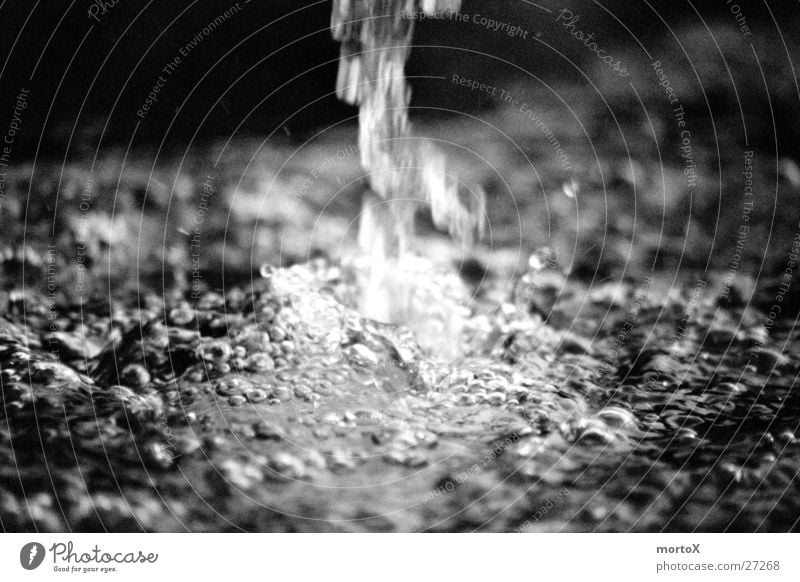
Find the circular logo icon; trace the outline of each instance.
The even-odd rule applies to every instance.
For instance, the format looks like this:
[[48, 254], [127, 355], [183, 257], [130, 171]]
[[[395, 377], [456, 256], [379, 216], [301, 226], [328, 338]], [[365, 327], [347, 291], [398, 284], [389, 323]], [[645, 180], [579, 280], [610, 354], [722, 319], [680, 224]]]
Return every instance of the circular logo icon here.
[[42, 544], [35, 542], [30, 542], [23, 546], [20, 552], [20, 562], [23, 568], [27, 570], [33, 570], [40, 566], [45, 557], [45, 549]]

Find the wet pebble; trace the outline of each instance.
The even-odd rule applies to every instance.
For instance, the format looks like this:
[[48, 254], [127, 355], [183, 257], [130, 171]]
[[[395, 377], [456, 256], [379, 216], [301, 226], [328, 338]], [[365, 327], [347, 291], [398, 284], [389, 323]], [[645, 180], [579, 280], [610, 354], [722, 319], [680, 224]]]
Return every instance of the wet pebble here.
[[693, 429], [689, 428], [680, 428], [675, 435], [675, 439], [682, 442], [693, 442], [699, 439], [697, 432]]
[[216, 393], [222, 396], [231, 396], [242, 395], [253, 387], [250, 383], [239, 378], [230, 378], [219, 381], [215, 386]]
[[376, 410], [370, 410], [363, 409], [354, 411], [354, 417], [353, 421], [359, 426], [373, 426], [381, 423], [384, 417], [382, 413]]
[[314, 388], [314, 392], [322, 396], [329, 396], [334, 393], [333, 384], [329, 381], [324, 379], [320, 379], [315, 383]]
[[[203, 448], [210, 451], [221, 450], [225, 448], [228, 441], [223, 435], [217, 434], [206, 436], [203, 440]], [[201, 426], [204, 424], [201, 420]]]
[[271, 426], [271, 425], [264, 421], [261, 421], [254, 423], [253, 428], [255, 437], [262, 440], [271, 440], [278, 441], [282, 440], [280, 433]]
[[742, 480], [743, 474], [743, 468], [740, 466], [731, 462], [725, 462], [720, 464], [720, 468], [723, 472], [727, 473], [732, 476], [733, 479], [738, 482]]
[[246, 391], [246, 397], [249, 402], [253, 403], [257, 403], [265, 401], [268, 397], [268, 393], [263, 390], [259, 389], [254, 389]]
[[270, 392], [270, 397], [280, 402], [283, 402], [291, 400], [292, 394], [289, 388], [285, 386], [279, 385], [272, 388]]
[[586, 445], [606, 445], [614, 441], [614, 436], [606, 429], [602, 427], [594, 425], [591, 425], [580, 431], [574, 441]]
[[203, 367], [199, 367], [186, 372], [185, 379], [190, 383], [197, 384], [202, 382], [207, 379], [207, 370]]
[[281, 451], [272, 456], [269, 460], [270, 467], [277, 472], [280, 476], [291, 479], [300, 479], [306, 476], [306, 469], [304, 463], [297, 457], [287, 452]]
[[365, 345], [361, 344], [354, 344], [346, 349], [344, 353], [347, 360], [355, 365], [375, 370], [379, 367], [379, 359], [377, 355]]
[[183, 303], [169, 311], [169, 319], [172, 324], [179, 326], [186, 326], [194, 320], [195, 316], [194, 310], [186, 303]]
[[260, 469], [256, 466], [247, 462], [234, 459], [226, 459], [220, 463], [219, 469], [226, 482], [232, 487], [237, 489], [246, 490], [250, 489], [263, 480], [263, 474]]
[[176, 451], [181, 455], [185, 456], [190, 455], [200, 449], [202, 445], [199, 439], [192, 435], [186, 435], [176, 438]]
[[757, 369], [761, 372], [768, 372], [774, 369], [787, 365], [789, 361], [788, 356], [782, 352], [761, 347], [758, 349], [751, 352], [752, 355], [756, 363]]
[[473, 394], [464, 393], [466, 394], [460, 394], [456, 399], [456, 404], [459, 406], [472, 406], [477, 404], [478, 400], [476, 396]]
[[30, 371], [30, 378], [33, 383], [44, 384], [44, 386], [71, 389], [76, 389], [80, 384], [80, 376], [73, 370], [67, 366], [56, 362], [33, 361], [28, 368]]
[[635, 429], [637, 424], [634, 415], [630, 412], [620, 407], [611, 406], [603, 409], [597, 413], [597, 417], [610, 427], [618, 429], [629, 430]]
[[574, 334], [568, 334], [563, 337], [559, 348], [564, 352], [577, 355], [590, 354], [592, 353], [592, 345], [590, 341]]
[[286, 340], [288, 336], [286, 332], [282, 327], [276, 326], [272, 326], [268, 328], [268, 332], [270, 340], [274, 342], [282, 342]]
[[736, 340], [736, 330], [729, 328], [716, 328], [708, 330], [706, 338], [713, 345], [720, 347], [726, 347]]
[[299, 384], [294, 387], [293, 392], [295, 397], [301, 399], [307, 399], [313, 394], [313, 390], [309, 387], [303, 384]]
[[777, 459], [776, 455], [774, 453], [769, 452], [765, 453], [761, 456], [761, 461], [765, 463], [774, 463]]
[[678, 430], [684, 428], [695, 428], [703, 424], [703, 420], [696, 416], [675, 414], [673, 415], [665, 416], [664, 423], [669, 427]]
[[222, 363], [226, 362], [230, 359], [232, 352], [230, 345], [227, 341], [221, 340], [212, 340], [201, 344], [197, 349], [197, 353], [198, 357], [207, 362], [218, 363]]
[[237, 395], [229, 397], [227, 402], [231, 406], [237, 407], [242, 405], [247, 402], [247, 398], [242, 395]]
[[260, 352], [249, 355], [245, 361], [245, 369], [250, 372], [257, 373], [272, 372], [275, 368], [275, 364], [270, 356], [263, 352]]
[[56, 351], [61, 359], [91, 359], [97, 356], [103, 347], [91, 339], [86, 337], [86, 333], [71, 332], [71, 333], [58, 331], [46, 334], [43, 338], [43, 344], [51, 351]]
[[148, 444], [145, 448], [146, 458], [154, 465], [164, 469], [170, 468], [174, 460], [173, 452], [169, 445], [162, 443], [153, 442]]
[[501, 406], [506, 403], [506, 395], [501, 392], [492, 392], [486, 396], [486, 400], [490, 405], [495, 406]]
[[122, 369], [120, 376], [120, 380], [126, 385], [136, 389], [140, 389], [145, 387], [151, 382], [151, 377], [148, 371], [142, 365], [136, 364], [131, 364]]
[[342, 450], [333, 450], [329, 456], [327, 466], [331, 471], [339, 473], [352, 471], [358, 466], [355, 460], [349, 452]]
[[250, 354], [263, 353], [269, 350], [271, 344], [270, 339], [268, 334], [263, 332], [256, 328], [254, 329], [250, 328], [236, 336], [235, 341], [237, 347], [240, 347]]
[[125, 403], [133, 402], [138, 396], [136, 392], [130, 388], [125, 386], [113, 386], [108, 389], [109, 394], [116, 398]]
[[425, 466], [428, 464], [427, 458], [421, 453], [413, 451], [392, 451], [383, 456], [384, 461], [389, 464], [400, 465], [409, 468], [417, 468]]
[[327, 440], [333, 437], [333, 432], [329, 427], [325, 426], [316, 427], [312, 430], [312, 434], [319, 440]]
[[726, 394], [738, 394], [746, 391], [747, 387], [740, 383], [728, 382], [723, 382], [715, 386], [715, 390], [716, 389]]

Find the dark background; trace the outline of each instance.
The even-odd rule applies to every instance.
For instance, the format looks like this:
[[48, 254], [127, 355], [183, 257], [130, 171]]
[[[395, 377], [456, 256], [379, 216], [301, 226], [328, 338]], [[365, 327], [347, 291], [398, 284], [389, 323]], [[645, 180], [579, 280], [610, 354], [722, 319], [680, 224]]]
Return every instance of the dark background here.
[[[138, 120], [136, 114], [165, 64], [201, 29], [235, 3], [229, 0], [178, 2], [121, 0], [95, 21], [86, 13], [92, 4], [86, 0], [43, 2], [15, 0], [0, 6], [0, 37], [2, 104], [0, 119], [10, 118], [14, 97], [21, 86], [31, 88], [30, 107], [25, 119], [25, 129], [15, 144], [15, 155], [65, 155], [67, 147], [93, 151], [101, 145], [129, 143]], [[332, 3], [301, 0], [241, 0], [241, 11], [200, 43], [183, 62], [162, 91], [159, 100], [137, 131], [132, 144], [178, 144], [195, 135], [198, 141], [235, 134], [265, 135], [277, 128], [292, 137], [354, 114], [331, 95], [336, 73], [338, 49], [328, 30]], [[529, 40], [512, 39], [471, 24], [427, 21], [418, 26], [409, 75], [445, 75], [456, 69], [479, 78], [519, 78], [520, 72], [502, 60], [516, 64], [547, 83], [595, 80], [604, 74], [589, 51], [554, 24], [554, 19], [528, 3], [509, 0], [465, 0], [463, 12], [511, 22], [530, 30]], [[574, 0], [565, 6], [581, 16], [581, 27], [596, 32], [599, 44], [633, 61], [642, 55], [636, 46], [661, 47], [672, 55], [673, 68], [696, 86], [685, 50], [703, 77], [702, 59], [713, 60], [710, 36], [703, 42], [693, 42], [690, 35], [706, 26], [741, 40], [725, 1], [652, 3], [615, 0], [601, 3]], [[794, 42], [799, 10], [796, 2], [769, 2], [769, 10], [764, 4], [743, 0], [740, 4], [755, 35], [752, 40], [766, 63], [773, 98], [795, 91], [775, 24], [779, 22], [786, 41]], [[416, 105], [460, 109], [491, 108], [497, 104], [468, 91], [442, 90], [441, 83], [414, 82]], [[758, 69], [735, 64], [753, 61], [744, 42], [725, 52], [735, 78], [739, 74], [739, 97], [752, 104], [748, 115], [768, 115], [768, 108], [747, 91], [759, 86]], [[733, 93], [712, 61], [705, 81], [710, 103], [698, 97], [699, 107], [731, 108]], [[781, 139], [791, 148], [796, 137], [790, 117], [797, 105], [784, 105], [780, 98], [775, 100]], [[599, 80], [598, 88], [605, 92], [621, 91]], [[548, 0], [541, 5], [558, 10], [564, 5]], [[626, 99], [611, 99], [623, 112]], [[700, 96], [698, 85], [690, 91]], [[769, 146], [770, 134], [762, 140]]]

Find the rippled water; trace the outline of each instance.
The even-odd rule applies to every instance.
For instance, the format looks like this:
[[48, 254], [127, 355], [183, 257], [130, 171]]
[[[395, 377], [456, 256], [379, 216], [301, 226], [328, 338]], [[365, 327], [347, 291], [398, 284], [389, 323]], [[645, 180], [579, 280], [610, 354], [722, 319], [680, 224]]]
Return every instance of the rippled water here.
[[[527, 304], [473, 304], [465, 323], [460, 357], [445, 359], [420, 348], [409, 329], [363, 319], [346, 305], [349, 276], [338, 267], [318, 263], [284, 270], [268, 268], [253, 287], [203, 295], [195, 311], [181, 303], [150, 306], [139, 325], [134, 312], [121, 312], [114, 320], [96, 315], [92, 329], [63, 329], [58, 337], [64, 346], [97, 341], [115, 326], [123, 333], [89, 361], [61, 362], [46, 356], [33, 316], [25, 328], [3, 323], [1, 358], [6, 419], [0, 433], [5, 528], [114, 528], [177, 529], [352, 530], [787, 530], [797, 528], [800, 401], [793, 387], [798, 364], [779, 348], [790, 328], [782, 324], [764, 339], [759, 313], [743, 311], [715, 321], [711, 291], [686, 323], [680, 299], [641, 298], [636, 328], [618, 342], [634, 303], [623, 301], [610, 305], [608, 295], [594, 294], [559, 309], [580, 309], [597, 334], [580, 334], [548, 325], [536, 312], [537, 293]], [[539, 295], [547, 292], [546, 268], [533, 268], [519, 282], [509, 302], [531, 285]], [[43, 479], [42, 462], [51, 470]]]
[[[61, 188], [62, 168], [44, 166], [50, 178], [9, 170], [9, 192], [35, 189], [29, 210], [10, 197], [9, 237], [21, 244], [2, 251], [7, 292], [0, 293], [0, 528], [14, 530], [268, 531], [798, 531], [800, 518], [800, 399], [797, 389], [796, 331], [788, 295], [781, 317], [770, 318], [761, 301], [748, 300], [746, 276], [735, 278], [737, 293], [728, 293], [722, 273], [684, 285], [663, 265], [643, 280], [627, 274], [653, 252], [666, 264], [683, 261], [682, 240], [651, 236], [664, 225], [630, 214], [631, 192], [623, 175], [607, 189], [586, 179], [586, 193], [551, 199], [553, 238], [569, 239], [576, 257], [571, 266], [559, 264], [557, 253], [542, 247], [530, 256], [524, 273], [499, 267], [498, 258], [476, 275], [398, 251], [411, 240], [413, 210], [422, 202], [431, 205], [435, 223], [465, 240], [478, 230], [481, 196], [458, 191], [446, 176], [446, 160], [431, 144], [416, 138], [405, 112], [409, 91], [402, 77], [413, 20], [381, 19], [386, 2], [335, 2], [334, 33], [344, 44], [339, 88], [346, 100], [360, 105], [360, 148], [373, 190], [365, 200], [361, 233], [362, 245], [376, 250], [369, 260], [324, 258], [286, 268], [267, 266], [251, 277], [255, 228], [247, 211], [210, 213], [203, 236], [236, 239], [221, 250], [212, 243], [203, 248], [204, 274], [222, 279], [224, 292], [206, 284], [191, 298], [187, 273], [175, 266], [187, 262], [184, 238], [163, 242], [153, 232], [174, 234], [184, 218], [164, 218], [165, 202], [156, 196], [142, 209], [149, 169], [132, 183], [115, 174], [113, 157], [103, 160], [106, 181], [89, 216], [92, 225], [107, 225], [106, 215], [120, 196], [120, 214], [131, 229], [91, 228], [86, 242], [86, 284], [101, 290], [76, 296], [73, 287], [75, 241], [84, 215], [80, 213], [84, 172]], [[23, 212], [45, 216], [59, 191], [59, 297], [51, 297], [19, 272], [49, 276], [49, 263], [35, 254], [49, 249], [51, 227], [26, 225]], [[534, 249], [532, 230], [547, 230], [533, 199], [521, 211], [528, 227], [524, 243], [512, 240], [515, 216], [499, 216], [496, 224], [506, 238], [496, 244]], [[316, 208], [287, 211], [283, 222], [269, 223], [269, 234], [297, 218], [302, 224], [283, 240], [303, 248], [303, 222]], [[485, 136], [478, 141], [504, 159], [503, 174], [524, 175], [507, 146]], [[642, 252], [638, 262], [618, 251], [610, 257], [592, 255], [602, 238], [604, 247]], [[239, 198], [225, 201], [235, 211], [265, 194], [256, 187], [245, 205]], [[603, 164], [625, 166], [602, 141]], [[563, 182], [555, 166], [545, 168], [555, 192]], [[289, 187], [275, 194], [277, 208], [297, 192]], [[234, 256], [239, 269], [231, 279], [222, 270]], [[191, 224], [196, 210], [175, 197]], [[582, 230], [569, 230], [578, 203]], [[472, 140], [476, 127], [450, 127]], [[141, 273], [130, 267], [130, 256], [142, 257]], [[547, 144], [533, 158], [547, 162]], [[102, 278], [113, 264], [114, 285]], [[320, 245], [333, 249], [334, 235]]]

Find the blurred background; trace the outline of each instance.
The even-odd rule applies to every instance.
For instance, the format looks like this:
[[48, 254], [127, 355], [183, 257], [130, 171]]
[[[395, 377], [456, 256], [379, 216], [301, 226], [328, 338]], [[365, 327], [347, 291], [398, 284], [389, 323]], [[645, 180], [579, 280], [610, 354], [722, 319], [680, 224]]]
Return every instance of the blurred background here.
[[[445, 75], [453, 71], [495, 82], [582, 86], [584, 99], [598, 99], [602, 93], [619, 114], [630, 103], [617, 103], [614, 96], [628, 94], [627, 88], [598, 67], [595, 56], [562, 29], [555, 17], [563, 7], [580, 17], [577, 29], [595, 33], [597, 42], [634, 70], [645, 58], [644, 48], [667, 64], [691, 105], [701, 107], [703, 85], [714, 113], [725, 114], [735, 98], [734, 82], [748, 114], [763, 114], [765, 88], [749, 45], [752, 41], [764, 71], [766, 86], [776, 99], [776, 119], [788, 119], [791, 97], [796, 95], [789, 58], [797, 59], [798, 6], [789, 0], [757, 5], [743, 1], [737, 14], [731, 11], [732, 2], [674, 2], [658, 5], [617, 0], [532, 3], [514, 0], [464, 0], [462, 13], [510, 23], [529, 32], [526, 39], [509, 37], [472, 21], [426, 20], [418, 24], [409, 75]], [[62, 154], [72, 134], [72, 149], [106, 144], [127, 144], [137, 123], [136, 113], [165, 65], [213, 20], [238, 4], [225, 0], [160, 4], [137, 0], [98, 2], [30, 4], [19, 0], [4, 3], [0, 22], [3, 90], [7, 98], [17, 86], [31, 86], [35, 107], [27, 121], [24, 139], [15, 146], [32, 154], [43, 131], [47, 138], [40, 145], [40, 153]], [[280, 125], [297, 134], [353, 115], [330, 94], [337, 68], [338, 47], [328, 31], [332, 3], [300, 0], [239, 1], [240, 11], [192, 48], [159, 96], [159, 104], [139, 128], [134, 143], [162, 142], [184, 143], [189, 136], [205, 139], [237, 133], [264, 136]], [[498, 103], [476, 92], [457, 91], [436, 81], [414, 82], [415, 101], [419, 106], [481, 111]], [[654, 98], [652, 84], [638, 78], [640, 96]], [[752, 30], [752, 36], [743, 37], [736, 16]]]
[[[413, 91], [412, 118], [419, 134], [446, 141], [454, 169], [465, 182], [482, 184], [489, 196], [490, 238], [473, 253], [485, 265], [512, 272], [517, 266], [503, 261], [503, 248], [516, 257], [545, 244], [555, 248], [569, 272], [588, 279], [656, 270], [685, 275], [710, 268], [724, 272], [738, 253], [743, 260], [738, 279], [781, 260], [793, 237], [800, 170], [797, 165], [800, 91], [793, 67], [799, 60], [797, 3], [671, 2], [543, 2], [465, 0], [461, 18], [418, 21], [407, 71]], [[11, 120], [20, 90], [28, 89], [22, 127], [15, 134], [1, 217], [4, 238], [12, 244], [3, 266], [10, 273], [43, 251], [39, 243], [20, 249], [23, 237], [54, 241], [65, 267], [58, 272], [74, 281], [76, 229], [90, 224], [87, 260], [101, 282], [114, 263], [118, 274], [128, 268], [131, 252], [140, 258], [130, 273], [161, 288], [188, 271], [190, 241], [207, 176], [213, 174], [214, 208], [203, 217], [202, 269], [209, 284], [218, 284], [225, 269], [234, 277], [248, 276], [262, 263], [288, 264], [320, 255], [338, 255], [353, 237], [353, 226], [366, 180], [357, 160], [356, 109], [343, 104], [333, 95], [339, 48], [329, 32], [331, 2], [286, 1], [123, 2], [46, 3], [6, 2], [0, 10], [2, 116]], [[735, 247], [742, 217], [744, 151], [754, 151], [756, 194], [751, 233], [740, 254]], [[625, 68], [625, 77], [601, 60], [581, 34], [591, 35], [597, 47]], [[486, 84], [490, 91], [472, 90], [452, 82], [453, 75]], [[488, 20], [520, 29], [516, 37], [490, 27]], [[685, 155], [683, 128], [690, 131], [690, 155]], [[683, 107], [685, 127], [679, 126], [673, 109]], [[421, 215], [421, 229], [437, 235]]]

